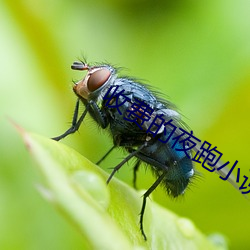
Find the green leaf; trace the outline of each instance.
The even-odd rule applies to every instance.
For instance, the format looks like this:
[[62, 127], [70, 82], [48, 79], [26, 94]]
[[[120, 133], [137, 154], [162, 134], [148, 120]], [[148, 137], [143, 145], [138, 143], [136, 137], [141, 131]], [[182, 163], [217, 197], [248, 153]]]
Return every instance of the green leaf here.
[[106, 250], [152, 249], [226, 249], [225, 243], [221, 243], [216, 245], [209, 240], [206, 236], [201, 233], [189, 219], [182, 218], [156, 204], [152, 199], [148, 199], [144, 220], [144, 227], [148, 240], [145, 242], [139, 229], [139, 213], [141, 208], [143, 192], [139, 192], [113, 177], [109, 185], [106, 185], [108, 174], [85, 158], [74, 150], [56, 141], [23, 131], [19, 128], [25, 143], [30, 153], [35, 160], [44, 177], [46, 187], [39, 185], [39, 190], [48, 201], [54, 204], [57, 209], [80, 231], [84, 239], [85, 244], [82, 249], [108, 249]]

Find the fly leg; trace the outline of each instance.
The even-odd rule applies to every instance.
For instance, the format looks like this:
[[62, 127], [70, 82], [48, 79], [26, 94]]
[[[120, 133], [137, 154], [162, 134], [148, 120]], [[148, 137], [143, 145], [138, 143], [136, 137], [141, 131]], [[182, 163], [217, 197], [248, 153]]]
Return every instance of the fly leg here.
[[108, 126], [107, 118], [106, 116], [100, 109], [96, 102], [92, 100], [91, 99], [88, 103], [89, 107], [89, 112], [99, 125], [104, 129]]
[[98, 165], [111, 153], [116, 146], [115, 145], [113, 146], [112, 147], [100, 160], [95, 164]]
[[147, 197], [151, 194], [162, 181], [166, 174], [166, 172], [163, 173], [163, 174], [158, 177], [158, 178], [148, 190], [144, 193], [143, 197], [143, 201], [141, 210], [140, 215], [140, 229], [142, 234], [144, 238], [144, 240], [147, 240], [146, 234], [145, 234], [143, 226], [143, 219], [146, 206], [146, 201]]
[[71, 127], [64, 133], [61, 135], [57, 137], [51, 138], [54, 140], [58, 141], [67, 136], [70, 134], [75, 133], [79, 128], [87, 113], [88, 112], [93, 115], [98, 124], [103, 128], [107, 127], [108, 123], [107, 122], [106, 117], [102, 112], [98, 106], [94, 101], [89, 101], [87, 105], [86, 104], [86, 108], [78, 120], [79, 106], [80, 100], [78, 99], [76, 103]]
[[52, 138], [54, 140], [58, 141], [62, 139], [70, 134], [71, 134], [77, 131], [79, 128], [82, 122], [88, 111], [88, 105], [85, 110], [80, 117], [78, 121], [77, 118], [78, 120], [79, 104], [79, 98], [76, 103], [71, 127], [64, 133], [62, 135]]
[[[133, 186], [136, 190], [137, 189], [136, 186], [136, 181], [137, 177], [136, 175], [138, 170], [141, 163], [140, 159], [139, 161], [138, 159], [133, 169]], [[98, 165], [111, 153], [116, 146], [114, 145], [99, 161], [95, 164]]]
[[137, 189], [136, 186], [137, 172], [140, 166], [141, 162], [140, 160], [137, 160], [135, 165], [133, 169], [133, 186], [136, 190]]
[[136, 150], [135, 150], [128, 155], [125, 159], [114, 168], [107, 181], [107, 185], [108, 184], [116, 172], [128, 161], [133, 157], [141, 150], [148, 145], [146, 144], [148, 143], [146, 143], [142, 145]]

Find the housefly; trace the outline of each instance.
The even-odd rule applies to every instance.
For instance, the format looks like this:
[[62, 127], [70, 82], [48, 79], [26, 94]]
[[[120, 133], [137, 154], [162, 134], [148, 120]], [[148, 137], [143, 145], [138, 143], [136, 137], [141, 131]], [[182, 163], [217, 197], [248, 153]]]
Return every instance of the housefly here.
[[[71, 67], [74, 70], [82, 70], [87, 72], [85, 77], [73, 86], [73, 90], [77, 97], [75, 109], [71, 127], [63, 134], [52, 139], [58, 141], [78, 130], [87, 113], [89, 113], [96, 123], [103, 129], [107, 129], [113, 138], [113, 146], [98, 163], [100, 163], [115, 147], [122, 147], [129, 153], [113, 170], [107, 181], [108, 184], [115, 173], [127, 162], [132, 158], [136, 158], [136, 162], [134, 168], [134, 185], [136, 180], [136, 172], [141, 164], [144, 163], [149, 166], [156, 178], [156, 180], [143, 195], [143, 199], [140, 216], [140, 229], [145, 240], [146, 236], [143, 226], [143, 219], [147, 198], [155, 189], [160, 184], [164, 187], [166, 191], [170, 196], [175, 197], [182, 195], [194, 176], [194, 165], [191, 159], [191, 153], [192, 147], [189, 147], [187, 134], [183, 136], [182, 141], [173, 139], [179, 138], [183, 135], [181, 131], [187, 128], [173, 104], [161, 98], [146, 85], [139, 82], [131, 78], [118, 76], [118, 70], [108, 64], [97, 65], [91, 66], [84, 62], [74, 62]], [[79, 106], [81, 102], [85, 107], [84, 111], [79, 117]], [[183, 140], [187, 142], [182, 144]]]

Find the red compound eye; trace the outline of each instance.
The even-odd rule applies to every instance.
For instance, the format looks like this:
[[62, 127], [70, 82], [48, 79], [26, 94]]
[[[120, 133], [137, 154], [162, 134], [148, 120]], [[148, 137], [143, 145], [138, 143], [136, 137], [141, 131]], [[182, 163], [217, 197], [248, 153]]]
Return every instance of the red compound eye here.
[[88, 80], [87, 85], [89, 91], [92, 92], [96, 90], [100, 87], [107, 81], [110, 76], [111, 73], [110, 72], [108, 69], [103, 68], [103, 69], [98, 70], [93, 73], [90, 75]]

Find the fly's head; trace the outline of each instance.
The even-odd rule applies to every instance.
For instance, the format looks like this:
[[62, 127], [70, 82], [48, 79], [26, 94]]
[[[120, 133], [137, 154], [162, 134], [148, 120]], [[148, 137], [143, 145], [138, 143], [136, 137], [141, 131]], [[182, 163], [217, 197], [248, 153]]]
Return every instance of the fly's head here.
[[90, 96], [94, 96], [96, 94], [98, 97], [98, 93], [106, 86], [110, 83], [112, 79], [115, 75], [115, 69], [112, 67], [108, 65], [94, 66], [89, 66], [88, 64], [81, 62], [74, 62], [71, 67], [72, 69], [77, 70], [86, 70], [88, 71], [86, 75], [83, 79], [76, 83], [73, 89], [76, 95], [82, 99], [82, 98], [86, 100], [90, 99]]

